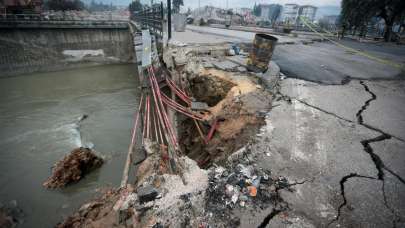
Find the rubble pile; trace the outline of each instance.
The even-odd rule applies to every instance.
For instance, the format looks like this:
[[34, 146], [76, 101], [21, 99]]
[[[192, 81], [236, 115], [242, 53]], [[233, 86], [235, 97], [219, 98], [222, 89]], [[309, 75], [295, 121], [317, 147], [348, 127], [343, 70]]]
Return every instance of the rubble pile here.
[[80, 147], [73, 150], [66, 156], [61, 160], [56, 163], [53, 168], [52, 175], [42, 184], [47, 188], [60, 188], [64, 187], [69, 184], [76, 182], [83, 178], [86, 174], [99, 167], [103, 164], [103, 160], [94, 153], [91, 149], [87, 148]]
[[254, 159], [248, 147], [244, 147], [235, 156], [233, 155], [225, 168], [220, 166], [210, 168], [209, 173], [209, 185], [206, 193], [207, 197], [206, 202], [206, 213], [209, 219], [209, 224], [219, 224], [224, 227], [236, 227], [240, 225], [240, 216], [237, 215], [236, 211], [247, 211], [264, 210], [268, 208], [275, 208], [279, 211], [284, 211], [289, 207], [278, 194], [279, 189], [285, 189], [292, 191], [291, 186], [286, 178], [282, 177], [274, 177], [270, 171], [257, 168], [256, 164], [252, 162]]
[[181, 157], [176, 160], [177, 173], [170, 173], [167, 167], [161, 152], [166, 150], [153, 143], [147, 142], [145, 147], [148, 157], [140, 166], [136, 175], [137, 181], [134, 185], [128, 185], [124, 188], [109, 191], [100, 197], [84, 205], [73, 215], [69, 217], [62, 223], [58, 224], [57, 228], [72, 227], [183, 227], [187, 226], [196, 227], [200, 224], [200, 218], [204, 218], [204, 213], [205, 191], [208, 185], [208, 178], [207, 171], [201, 169], [197, 166], [196, 162], [186, 157]]

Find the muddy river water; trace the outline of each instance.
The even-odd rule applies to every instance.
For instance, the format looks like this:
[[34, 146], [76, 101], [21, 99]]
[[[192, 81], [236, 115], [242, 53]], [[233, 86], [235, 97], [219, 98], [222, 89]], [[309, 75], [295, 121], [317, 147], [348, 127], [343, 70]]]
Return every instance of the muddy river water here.
[[[52, 227], [72, 212], [106, 186], [119, 186], [129, 141], [133, 116], [139, 102], [139, 92], [135, 65], [110, 65], [57, 72], [40, 73], [0, 79], [0, 203], [6, 204], [14, 200], [23, 213], [22, 217], [23, 223], [18, 227]], [[93, 146], [96, 151], [106, 159], [106, 163], [99, 169], [89, 175], [77, 184], [71, 185], [62, 190], [47, 190], [41, 185], [50, 174], [52, 165], [67, 153], [77, 146]], [[86, 119], [79, 121], [83, 115], [88, 115]]]

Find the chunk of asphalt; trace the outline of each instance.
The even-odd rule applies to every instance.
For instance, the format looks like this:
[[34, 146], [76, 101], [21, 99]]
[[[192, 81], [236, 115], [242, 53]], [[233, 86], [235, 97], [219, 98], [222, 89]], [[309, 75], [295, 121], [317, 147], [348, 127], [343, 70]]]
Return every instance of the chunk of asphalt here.
[[157, 189], [149, 185], [144, 187], [139, 187], [137, 190], [137, 192], [140, 203], [143, 203], [148, 202], [153, 200], [157, 197], [159, 193]]

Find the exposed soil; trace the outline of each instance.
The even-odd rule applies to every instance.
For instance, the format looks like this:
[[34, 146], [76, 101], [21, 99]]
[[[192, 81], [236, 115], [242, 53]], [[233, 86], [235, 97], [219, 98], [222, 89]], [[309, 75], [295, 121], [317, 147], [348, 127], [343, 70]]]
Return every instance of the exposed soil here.
[[86, 174], [99, 167], [103, 164], [103, 160], [94, 153], [91, 149], [87, 148], [80, 147], [73, 150], [66, 156], [61, 160], [55, 164], [53, 169], [52, 174], [42, 185], [48, 188], [60, 188], [64, 187], [69, 184], [76, 182], [83, 178]]
[[225, 80], [218, 77], [196, 77], [190, 80], [190, 85], [193, 96], [198, 101], [207, 103], [211, 107], [215, 106], [218, 102], [225, 98], [230, 89], [236, 85], [230, 81]]
[[126, 227], [125, 225], [116, 223], [120, 220], [117, 219], [118, 216], [117, 213], [113, 208], [115, 204], [120, 198], [120, 190], [109, 190], [100, 197], [88, 203], [83, 205], [77, 212], [63, 221], [63, 222], [56, 225], [57, 228], [69, 228], [90, 227], [94, 228], [111, 227]]
[[206, 102], [210, 107], [206, 116], [206, 121], [199, 124], [205, 139], [217, 119], [217, 126], [211, 140], [205, 141], [198, 131], [196, 124], [193, 120], [187, 119], [183, 120], [180, 125], [180, 140], [183, 152], [198, 163], [200, 167], [205, 168], [209, 167], [214, 162], [220, 164], [232, 153], [245, 145], [251, 137], [255, 135], [259, 129], [264, 123], [264, 118], [263, 114], [269, 111], [271, 107], [271, 95], [266, 91], [256, 84], [253, 77], [251, 78], [245, 75], [217, 70], [206, 70], [197, 75], [188, 75], [188, 82], [191, 94], [198, 101]]

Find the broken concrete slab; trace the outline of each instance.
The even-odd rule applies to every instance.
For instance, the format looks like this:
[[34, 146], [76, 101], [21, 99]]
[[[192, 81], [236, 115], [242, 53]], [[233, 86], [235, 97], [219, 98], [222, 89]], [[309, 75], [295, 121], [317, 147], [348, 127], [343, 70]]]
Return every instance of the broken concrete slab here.
[[236, 55], [234, 56], [230, 56], [226, 57], [226, 59], [234, 63], [244, 67], [246, 68], [247, 66], [247, 58], [244, 56], [240, 55]]
[[141, 203], [145, 203], [153, 200], [157, 197], [159, 193], [157, 189], [150, 185], [146, 185], [148, 186], [140, 187], [137, 190], [137, 192], [139, 200]]
[[230, 61], [219, 61], [217, 62], [213, 62], [212, 64], [217, 68], [221, 70], [228, 71], [232, 71], [240, 65], [238, 65]]

